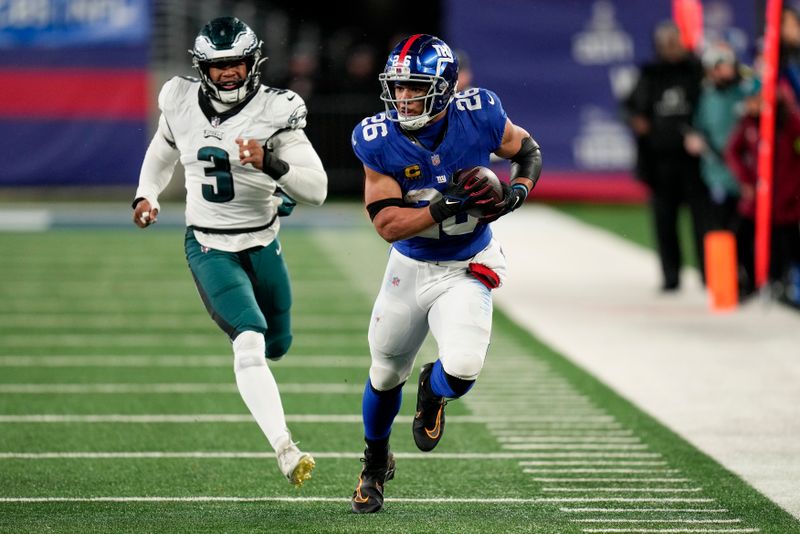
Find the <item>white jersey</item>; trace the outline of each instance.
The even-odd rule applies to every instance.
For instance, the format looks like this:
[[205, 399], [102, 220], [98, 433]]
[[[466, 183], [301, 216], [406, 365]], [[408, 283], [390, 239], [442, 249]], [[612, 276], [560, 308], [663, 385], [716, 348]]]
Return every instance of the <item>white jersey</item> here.
[[227, 113], [218, 113], [212, 108], [202, 109], [199, 102], [200, 82], [190, 78], [174, 77], [164, 85], [158, 99], [159, 105], [173, 136], [173, 141], [180, 153], [180, 162], [185, 167], [186, 183], [186, 221], [188, 225], [218, 229], [231, 229], [257, 227], [267, 224], [276, 215], [276, 209], [269, 200], [277, 186], [275, 181], [252, 165], [240, 165], [237, 138], [257, 140], [261, 146], [278, 131], [305, 127], [306, 107], [302, 99], [293, 92], [262, 87], [238, 113], [226, 117]]

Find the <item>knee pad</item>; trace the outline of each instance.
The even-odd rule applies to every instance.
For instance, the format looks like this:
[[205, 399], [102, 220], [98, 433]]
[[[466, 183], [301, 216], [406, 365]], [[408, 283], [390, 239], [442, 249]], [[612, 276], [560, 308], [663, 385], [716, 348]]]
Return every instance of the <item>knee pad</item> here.
[[278, 337], [270, 338], [266, 345], [265, 353], [266, 357], [272, 361], [280, 360], [288, 351], [291, 345], [293, 338], [291, 334], [286, 334]]
[[240, 334], [233, 340], [234, 364], [234, 371], [238, 372], [249, 367], [266, 366], [265, 355], [265, 340], [262, 333], [251, 331], [245, 331]]
[[392, 389], [405, 382], [408, 376], [402, 376], [393, 369], [386, 367], [380, 367], [372, 364], [369, 371], [369, 377], [372, 387], [379, 392], [384, 392]]
[[475, 380], [480, 373], [485, 359], [485, 354], [477, 354], [473, 352], [467, 352], [449, 357], [441, 356], [440, 357], [445, 373], [453, 377], [464, 380]]

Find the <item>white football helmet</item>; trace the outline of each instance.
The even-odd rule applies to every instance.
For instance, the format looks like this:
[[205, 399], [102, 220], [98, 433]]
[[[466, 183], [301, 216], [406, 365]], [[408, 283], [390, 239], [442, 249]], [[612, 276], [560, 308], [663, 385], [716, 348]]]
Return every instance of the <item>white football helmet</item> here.
[[[221, 17], [212, 20], [205, 25], [196, 38], [193, 49], [189, 51], [193, 59], [193, 66], [199, 74], [204, 92], [211, 98], [226, 104], [236, 103], [244, 99], [257, 89], [260, 83], [260, 66], [267, 57], [262, 58], [261, 48], [262, 42], [248, 25], [233, 17]], [[247, 67], [247, 77], [232, 89], [225, 89], [213, 82], [209, 75], [209, 67], [215, 64], [224, 64], [244, 61]]]

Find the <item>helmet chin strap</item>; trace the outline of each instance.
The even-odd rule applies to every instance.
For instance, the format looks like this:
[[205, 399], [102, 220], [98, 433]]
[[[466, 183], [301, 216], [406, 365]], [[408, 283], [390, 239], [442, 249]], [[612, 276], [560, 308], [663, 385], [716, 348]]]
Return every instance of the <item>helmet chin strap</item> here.
[[247, 95], [246, 85], [244, 84], [236, 89], [228, 90], [223, 90], [216, 86], [217, 100], [225, 104], [234, 104], [244, 99]]
[[401, 127], [406, 130], [417, 130], [423, 127], [429, 123], [432, 119], [428, 113], [426, 113], [413, 118], [405, 119], [399, 119], [398, 121]]

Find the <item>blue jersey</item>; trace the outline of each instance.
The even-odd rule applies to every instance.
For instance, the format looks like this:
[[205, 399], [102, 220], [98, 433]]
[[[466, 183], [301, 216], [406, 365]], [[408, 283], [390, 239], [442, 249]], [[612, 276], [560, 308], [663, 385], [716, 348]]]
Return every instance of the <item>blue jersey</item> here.
[[[353, 131], [352, 140], [354, 152], [365, 165], [376, 172], [393, 177], [400, 186], [406, 206], [422, 208], [440, 199], [452, 174], [459, 169], [489, 165], [490, 156], [501, 144], [507, 118], [499, 99], [494, 93], [485, 89], [472, 88], [455, 95], [453, 102], [448, 106], [444, 136], [438, 146], [430, 150], [410, 138], [395, 121], [387, 120], [385, 113], [379, 113], [360, 122]], [[415, 259], [436, 261], [459, 260], [470, 258], [487, 246], [491, 238], [491, 230], [487, 224], [480, 223], [478, 219], [462, 213], [429, 228], [413, 237], [395, 242], [393, 246], [404, 255]]]

